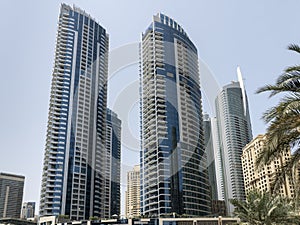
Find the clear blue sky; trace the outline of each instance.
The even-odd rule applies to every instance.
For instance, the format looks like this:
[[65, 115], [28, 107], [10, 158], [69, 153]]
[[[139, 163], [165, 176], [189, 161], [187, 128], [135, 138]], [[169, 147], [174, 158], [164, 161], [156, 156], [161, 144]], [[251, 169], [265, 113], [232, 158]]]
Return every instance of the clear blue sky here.
[[[225, 1], [213, 0], [176, 1], [172, 0], [124, 1], [113, 0], [107, 1], [98, 0], [72, 1], [66, 0], [68, 4], [75, 4], [86, 11], [99, 21], [101, 25], [105, 27], [110, 36], [110, 46], [111, 50], [130, 43], [138, 42], [142, 33], [150, 23], [153, 15], [160, 11], [174, 18], [181, 25], [198, 48], [199, 57], [207, 64], [218, 83], [222, 86], [236, 79], [236, 67], [240, 64], [244, 77], [249, 100], [253, 132], [254, 136], [265, 131], [265, 126], [261, 119], [261, 114], [277, 100], [268, 99], [266, 94], [253, 94], [257, 88], [267, 83], [272, 83], [285, 67], [299, 62], [297, 55], [285, 49], [289, 43], [300, 43], [299, 39], [300, 33], [300, 0], [275, 0], [251, 1], [229, 0]], [[0, 5], [1, 10], [0, 19], [1, 36], [0, 64], [1, 68], [0, 97], [1, 106], [0, 117], [0, 171], [11, 172], [26, 175], [25, 201], [39, 201], [40, 183], [45, 141], [48, 107], [50, 92], [51, 73], [53, 64], [58, 14], [61, 1], [56, 0], [46, 1], [31, 1], [1, 0]], [[138, 79], [137, 65], [122, 69], [112, 80], [109, 88], [112, 94], [116, 96], [120, 91], [120, 83], [126, 86]], [[121, 159], [125, 169], [138, 162], [138, 152], [124, 149]], [[134, 117], [138, 110], [134, 105], [128, 120], [135, 136], [137, 136], [138, 118]], [[209, 108], [203, 110], [210, 112]]]

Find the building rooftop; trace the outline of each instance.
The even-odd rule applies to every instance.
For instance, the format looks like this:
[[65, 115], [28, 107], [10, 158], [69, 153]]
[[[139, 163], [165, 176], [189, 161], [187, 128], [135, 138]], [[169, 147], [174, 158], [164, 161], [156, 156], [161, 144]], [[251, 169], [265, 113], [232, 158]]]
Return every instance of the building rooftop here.
[[21, 175], [12, 174], [3, 172], [0, 172], [0, 177], [9, 179], [12, 178], [18, 178], [25, 179], [25, 176]]

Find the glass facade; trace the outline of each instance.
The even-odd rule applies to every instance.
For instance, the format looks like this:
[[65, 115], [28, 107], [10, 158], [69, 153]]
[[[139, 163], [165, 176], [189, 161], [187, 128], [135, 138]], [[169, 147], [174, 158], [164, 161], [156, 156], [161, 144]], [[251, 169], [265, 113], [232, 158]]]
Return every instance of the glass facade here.
[[54, 67], [52, 77], [46, 143], [45, 149], [40, 204], [40, 215], [69, 215], [71, 219], [86, 219], [92, 216], [101, 216], [101, 183], [103, 162], [100, 160], [105, 152], [105, 136], [107, 85], [108, 41], [108, 36], [104, 28], [99, 25], [93, 18], [81, 9], [62, 4], [59, 17]]
[[102, 208], [103, 213], [102, 214], [102, 218], [112, 218], [113, 215], [120, 215], [120, 171], [121, 149], [121, 121], [118, 117], [116, 113], [109, 109], [107, 109], [106, 139], [106, 153], [105, 157], [107, 157], [103, 160], [105, 163], [105, 172], [104, 183], [105, 181], [104, 187], [104, 191], [103, 195], [105, 204]]
[[141, 51], [141, 73], [140, 77], [141, 113], [141, 152], [140, 156], [141, 176], [141, 215], [156, 216], [166, 215], [172, 213], [192, 215], [207, 215], [210, 210], [210, 196], [209, 192], [206, 155], [204, 153], [202, 108], [198, 64], [197, 49], [179, 24], [172, 19], [162, 14], [159, 14], [153, 17], [153, 22], [142, 36]]
[[212, 200], [217, 200], [218, 198], [217, 186], [216, 169], [216, 165], [215, 161], [217, 157], [217, 155], [215, 155], [213, 141], [213, 133], [212, 135], [213, 129], [213, 121], [210, 119], [208, 114], [204, 114], [204, 118], [203, 122], [204, 126], [204, 138], [205, 148], [207, 156], [207, 161], [209, 181], [209, 185], [210, 189], [211, 197]]
[[232, 82], [231, 84], [224, 86], [222, 90], [218, 95], [216, 99], [216, 112], [218, 132], [219, 149], [221, 157], [221, 164], [222, 172], [221, 176], [223, 199], [225, 200], [228, 213], [231, 214], [234, 209], [229, 200], [234, 198], [244, 200], [245, 198], [245, 193], [241, 158], [243, 147], [252, 140], [252, 134], [250, 118], [248, 107], [247, 97], [242, 83], [238, 82]]

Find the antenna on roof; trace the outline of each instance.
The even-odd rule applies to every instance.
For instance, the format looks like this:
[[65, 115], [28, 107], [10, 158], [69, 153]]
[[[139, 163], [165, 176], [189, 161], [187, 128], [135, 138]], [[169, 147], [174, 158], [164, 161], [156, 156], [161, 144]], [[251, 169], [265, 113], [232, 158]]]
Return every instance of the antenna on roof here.
[[246, 117], [247, 111], [246, 95], [245, 89], [244, 82], [241, 71], [240, 66], [237, 67], [237, 72], [238, 82], [239, 82], [242, 93], [243, 100], [244, 114]]

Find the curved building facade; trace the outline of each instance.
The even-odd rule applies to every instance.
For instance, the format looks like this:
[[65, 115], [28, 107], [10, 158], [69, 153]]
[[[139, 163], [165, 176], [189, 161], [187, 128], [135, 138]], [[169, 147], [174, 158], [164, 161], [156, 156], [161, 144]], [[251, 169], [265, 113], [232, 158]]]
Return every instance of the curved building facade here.
[[78, 220], [87, 219], [91, 216], [101, 216], [101, 199], [102, 159], [105, 152], [105, 130], [107, 87], [108, 36], [104, 28], [99, 25], [93, 18], [81, 9], [62, 4], [59, 17], [54, 66], [52, 76], [51, 90], [46, 141], [43, 170], [40, 203], [40, 215], [69, 215], [71, 219]]
[[228, 200], [233, 199], [245, 200], [245, 195], [244, 182], [241, 157], [243, 147], [247, 145], [252, 139], [252, 133], [247, 97], [244, 87], [241, 75], [240, 74], [238, 82], [233, 82], [223, 87], [221, 92], [218, 95], [216, 99], [216, 112], [218, 132], [219, 152], [220, 150], [222, 173], [221, 178], [222, 195], [221, 199], [225, 199], [227, 209], [229, 214], [232, 214], [234, 209]]
[[141, 153], [140, 157], [141, 175], [141, 207], [142, 215], [153, 216], [159, 216], [174, 213], [182, 215], [186, 214], [191, 216], [208, 214], [210, 210], [210, 203], [206, 158], [204, 151], [202, 108], [197, 50], [181, 26], [174, 20], [160, 13], [153, 17], [153, 22], [142, 35], [140, 72], [141, 112]]

